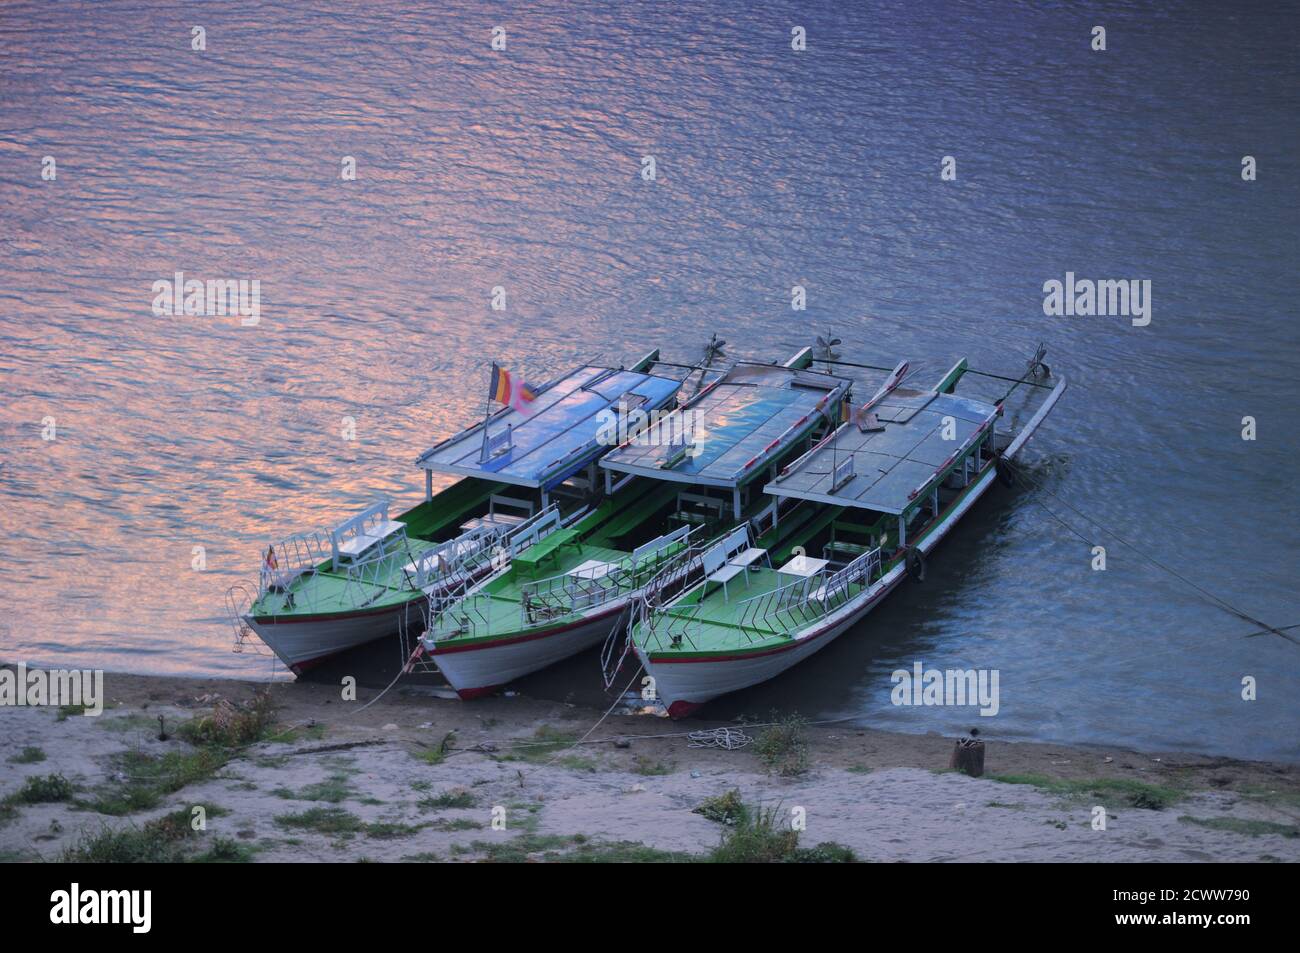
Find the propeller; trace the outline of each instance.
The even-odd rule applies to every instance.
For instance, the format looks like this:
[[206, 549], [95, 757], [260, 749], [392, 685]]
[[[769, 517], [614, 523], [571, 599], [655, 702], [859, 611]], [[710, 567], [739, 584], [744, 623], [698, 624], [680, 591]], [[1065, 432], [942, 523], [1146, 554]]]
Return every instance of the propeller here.
[[815, 339], [816, 344], [814, 358], [822, 360], [833, 360], [838, 359], [839, 355], [833, 348], [842, 343], [841, 339], [828, 331], [825, 336], [817, 335]]
[[1046, 377], [1051, 377], [1050, 367], [1043, 360], [1047, 350], [1044, 343], [1040, 342], [1034, 355], [1027, 363], [1027, 374], [1035, 378]]

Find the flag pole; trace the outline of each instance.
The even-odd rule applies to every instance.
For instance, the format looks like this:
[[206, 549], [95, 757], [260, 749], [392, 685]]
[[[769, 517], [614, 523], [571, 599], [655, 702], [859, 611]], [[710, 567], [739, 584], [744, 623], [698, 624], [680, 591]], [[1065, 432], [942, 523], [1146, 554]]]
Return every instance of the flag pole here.
[[489, 422], [491, 414], [492, 390], [492, 373], [491, 369], [495, 362], [489, 362], [489, 388], [487, 397], [485, 403], [485, 414], [483, 426], [482, 444], [480, 454], [480, 463], [486, 462], [488, 449], [488, 436]]

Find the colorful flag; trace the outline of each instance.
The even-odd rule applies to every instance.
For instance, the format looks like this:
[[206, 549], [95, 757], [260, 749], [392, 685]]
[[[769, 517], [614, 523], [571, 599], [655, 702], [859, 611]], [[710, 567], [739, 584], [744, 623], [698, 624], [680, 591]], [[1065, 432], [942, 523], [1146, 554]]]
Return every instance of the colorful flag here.
[[537, 396], [526, 383], [493, 362], [489, 395], [490, 399], [502, 404], [508, 405], [521, 412], [528, 413]]

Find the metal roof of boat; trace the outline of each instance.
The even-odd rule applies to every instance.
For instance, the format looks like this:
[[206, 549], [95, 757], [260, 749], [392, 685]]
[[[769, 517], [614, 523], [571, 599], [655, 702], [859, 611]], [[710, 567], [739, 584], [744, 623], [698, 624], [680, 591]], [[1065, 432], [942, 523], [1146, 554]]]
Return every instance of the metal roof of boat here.
[[[1000, 408], [995, 404], [947, 393], [896, 388], [871, 407], [883, 429], [864, 432], [855, 424], [847, 423], [763, 488], [768, 494], [901, 515], [949, 465], [991, 428]], [[852, 477], [833, 490], [834, 470], [852, 456]], [[953, 437], [946, 440], [943, 432], [947, 417], [953, 421]]]
[[643, 432], [603, 457], [599, 465], [610, 470], [662, 480], [709, 486], [734, 488], [762, 471], [763, 464], [801, 439], [821, 420], [833, 418], [837, 403], [847, 392], [852, 382], [828, 374], [787, 366], [739, 362], [695, 397], [682, 409], [693, 411], [693, 439], [690, 443], [691, 453], [684, 453], [685, 445], [671, 438], [683, 428], [682, 421], [665, 415], [651, 421]]
[[549, 488], [565, 480], [607, 449], [596, 437], [609, 415], [603, 414], [623, 401], [640, 404], [633, 397], [644, 397], [644, 408], [659, 408], [672, 401], [681, 385], [679, 380], [633, 370], [584, 365], [544, 387], [527, 414], [509, 407], [493, 415], [488, 422], [490, 441], [506, 433], [506, 425], [510, 425], [510, 445], [485, 461], [481, 458], [484, 445], [483, 423], [473, 426], [425, 451], [416, 461], [418, 467], [437, 472], [484, 478], [521, 486]]

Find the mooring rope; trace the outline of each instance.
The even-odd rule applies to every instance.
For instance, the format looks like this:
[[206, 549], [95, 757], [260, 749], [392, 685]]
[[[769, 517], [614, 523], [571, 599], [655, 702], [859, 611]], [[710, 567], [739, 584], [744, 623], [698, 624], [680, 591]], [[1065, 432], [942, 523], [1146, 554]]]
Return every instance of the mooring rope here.
[[689, 742], [688, 747], [695, 748], [718, 748], [729, 751], [740, 749], [752, 742], [753, 738], [737, 728], [724, 727], [690, 732], [688, 736]]
[[[1194, 589], [1220, 608], [1255, 626], [1260, 630], [1274, 634], [1299, 646], [1300, 639], [1245, 612], [1152, 556], [1114, 531], [1089, 516], [1038, 481], [1029, 476], [1025, 469], [1006, 458], [999, 458], [999, 465], [1008, 467], [1013, 477], [1020, 480], [1028, 487], [1049, 495], [1100, 531], [1111, 536], [1153, 565]], [[1040, 500], [1034, 499], [1036, 503], [1059, 523], [1084, 542], [1095, 546], [1095, 541], [1087, 538], [1050, 509]]]

